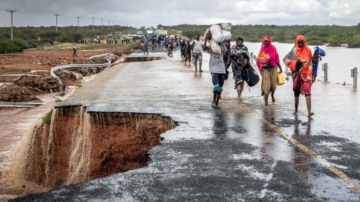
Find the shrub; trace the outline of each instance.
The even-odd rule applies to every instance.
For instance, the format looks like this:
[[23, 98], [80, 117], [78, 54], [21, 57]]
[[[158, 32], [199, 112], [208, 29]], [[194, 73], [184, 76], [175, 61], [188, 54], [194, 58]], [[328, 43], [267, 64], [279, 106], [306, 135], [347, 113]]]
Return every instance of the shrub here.
[[354, 37], [348, 41], [348, 47], [351, 48], [360, 48], [360, 35], [358, 35]]
[[2, 40], [4, 41], [0, 41], [0, 53], [7, 53], [22, 52], [26, 47], [26, 46], [22, 41], [18, 40], [12, 40], [14, 41], [8, 40]]
[[52, 111], [46, 114], [42, 117], [43, 121], [46, 125], [50, 125], [51, 124], [52, 112]]

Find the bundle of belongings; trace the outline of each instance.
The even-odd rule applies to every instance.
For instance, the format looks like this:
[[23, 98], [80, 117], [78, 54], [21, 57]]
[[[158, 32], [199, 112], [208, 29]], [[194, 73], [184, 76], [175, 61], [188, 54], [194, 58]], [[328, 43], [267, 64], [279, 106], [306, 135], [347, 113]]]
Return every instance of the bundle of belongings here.
[[219, 43], [221, 43], [225, 41], [230, 41], [232, 36], [231, 33], [232, 24], [230, 23], [217, 23], [219, 24], [210, 25], [212, 26], [208, 29], [206, 31], [204, 35], [205, 40], [209, 40], [209, 41], [211, 48], [215, 53], [220, 54], [221, 54], [221, 49]]

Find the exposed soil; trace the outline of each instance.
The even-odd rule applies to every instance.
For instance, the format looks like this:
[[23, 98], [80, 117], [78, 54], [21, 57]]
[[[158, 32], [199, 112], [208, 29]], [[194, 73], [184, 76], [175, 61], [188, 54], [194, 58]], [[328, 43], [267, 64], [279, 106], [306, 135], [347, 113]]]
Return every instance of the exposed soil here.
[[0, 88], [0, 102], [22, 102], [41, 101], [35, 96], [37, 95], [35, 90], [24, 86], [19, 86], [12, 84], [8, 85], [5, 85], [1, 87]]
[[81, 51], [77, 51], [77, 57], [72, 57], [72, 49], [64, 50], [26, 50], [22, 53], [14, 54], [0, 54], [0, 74], [5, 74], [20, 73], [29, 72], [32, 70], [47, 70], [49, 71], [52, 67], [65, 64], [83, 63], [87, 63], [87, 58], [94, 55], [106, 53], [111, 53], [120, 54], [118, 53], [126, 54], [130, 53], [131, 49], [127, 47], [119, 46], [115, 48], [97, 50]]
[[[5, 83], [5, 85], [0, 84], [0, 102], [25, 102], [36, 101], [40, 100], [36, 96], [41, 94], [57, 92], [59, 91], [59, 85], [58, 81], [50, 76], [50, 69], [53, 67], [64, 64], [73, 64], [77, 63], [86, 64], [92, 64], [107, 63], [108, 61], [104, 58], [95, 58], [88, 60], [87, 58], [94, 55], [112, 52], [119, 56], [129, 53], [131, 50], [127, 47], [120, 46], [115, 48], [98, 50], [99, 51], [78, 51], [78, 57], [73, 57], [72, 52], [68, 50], [46, 51], [25, 51], [24, 53], [16, 54], [4, 54], [0, 55], [0, 74], [12, 74], [25, 73], [39, 76], [37, 77], [32, 76], [12, 77], [0, 77], [0, 83]], [[59, 70], [54, 74], [57, 74], [65, 86], [76, 86], [80, 84], [83, 77], [100, 73], [104, 68], [69, 68], [65, 70]], [[116, 56], [110, 58], [112, 63], [116, 60]]]
[[21, 102], [40, 101], [36, 96], [41, 94], [57, 92], [59, 91], [59, 85], [57, 80], [49, 75], [49, 73], [44, 72], [36, 74], [33, 74], [33, 76], [29, 76], [25, 75], [17, 78], [8, 78], [8, 81], [11, 81], [12, 83], [0, 86], [0, 102]]
[[177, 125], [169, 118], [154, 114], [111, 113], [87, 113], [83, 107], [65, 107], [54, 110], [52, 126], [43, 123], [35, 128], [34, 132], [31, 139], [31, 146], [28, 154], [25, 175], [26, 179], [46, 187], [51, 188], [90, 180], [108, 175], [142, 167], [149, 161], [148, 152], [151, 148], [159, 144], [161, 140], [160, 135], [165, 132], [174, 128]]

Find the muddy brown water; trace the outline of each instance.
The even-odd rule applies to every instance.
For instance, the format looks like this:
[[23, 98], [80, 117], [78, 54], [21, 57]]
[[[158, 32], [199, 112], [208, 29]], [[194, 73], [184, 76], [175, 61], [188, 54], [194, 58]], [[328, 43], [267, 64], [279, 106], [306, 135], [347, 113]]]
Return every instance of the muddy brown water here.
[[53, 109], [50, 124], [46, 124], [42, 119], [38, 121], [33, 130], [22, 144], [21, 150], [15, 158], [9, 170], [5, 172], [7, 177], [4, 195], [5, 194], [16, 196], [42, 192], [54, 188], [66, 185], [78, 183], [113, 174], [143, 167], [149, 162], [148, 152], [151, 148], [159, 144], [161, 140], [159, 135], [177, 126], [169, 117], [165, 117], [155, 114], [121, 113], [91, 113], [86, 112], [86, 108], [81, 106], [71, 106]]

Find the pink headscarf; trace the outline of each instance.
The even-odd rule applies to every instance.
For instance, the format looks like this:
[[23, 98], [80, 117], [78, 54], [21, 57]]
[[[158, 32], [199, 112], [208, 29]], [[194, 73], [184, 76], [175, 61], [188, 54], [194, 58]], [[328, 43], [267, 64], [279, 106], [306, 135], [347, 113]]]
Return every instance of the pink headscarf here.
[[[262, 73], [262, 66], [267, 63], [269, 62], [271, 62], [269, 63], [275, 67], [277, 67], [278, 64], [280, 64], [280, 60], [276, 49], [272, 44], [270, 36], [267, 35], [263, 37], [262, 41], [262, 45], [259, 53], [256, 62], [261, 73]], [[268, 47], [265, 46], [264, 41], [269, 41], [269, 43]]]

